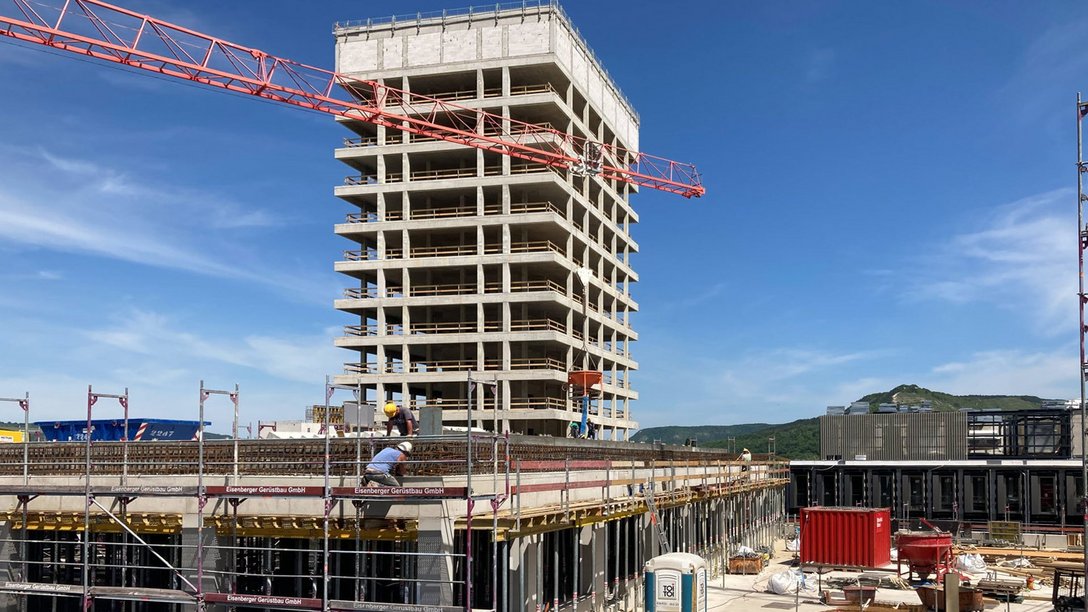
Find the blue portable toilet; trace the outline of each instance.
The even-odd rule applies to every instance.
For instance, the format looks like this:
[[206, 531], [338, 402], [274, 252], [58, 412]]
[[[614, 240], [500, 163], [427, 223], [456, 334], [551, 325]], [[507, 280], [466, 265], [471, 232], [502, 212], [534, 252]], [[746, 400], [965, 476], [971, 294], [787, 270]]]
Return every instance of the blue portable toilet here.
[[662, 555], [650, 559], [645, 566], [645, 612], [707, 612], [707, 572], [706, 561], [697, 555], [677, 552]]

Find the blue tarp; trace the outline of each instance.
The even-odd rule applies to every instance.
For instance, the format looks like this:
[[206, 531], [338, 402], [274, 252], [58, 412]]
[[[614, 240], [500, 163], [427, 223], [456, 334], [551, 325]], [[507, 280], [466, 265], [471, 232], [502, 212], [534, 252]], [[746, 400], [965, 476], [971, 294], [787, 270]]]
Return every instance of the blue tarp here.
[[[143, 419], [130, 417], [128, 424], [128, 439], [134, 441], [173, 440], [186, 441], [193, 440], [197, 434], [199, 422], [195, 420]], [[42, 421], [34, 422], [41, 430], [46, 441], [86, 441], [87, 420], [69, 420], [67, 421]], [[92, 421], [92, 441], [121, 441], [124, 434], [124, 419], [98, 419]], [[212, 423], [205, 421], [205, 428]]]

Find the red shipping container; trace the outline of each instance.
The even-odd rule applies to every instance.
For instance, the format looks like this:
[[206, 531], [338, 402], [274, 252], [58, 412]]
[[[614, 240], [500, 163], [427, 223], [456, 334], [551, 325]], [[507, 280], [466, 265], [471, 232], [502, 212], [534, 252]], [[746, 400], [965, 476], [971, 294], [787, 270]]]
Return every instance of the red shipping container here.
[[890, 508], [819, 507], [801, 508], [800, 517], [800, 562], [806, 564], [875, 568], [882, 567], [890, 563], [891, 535]]

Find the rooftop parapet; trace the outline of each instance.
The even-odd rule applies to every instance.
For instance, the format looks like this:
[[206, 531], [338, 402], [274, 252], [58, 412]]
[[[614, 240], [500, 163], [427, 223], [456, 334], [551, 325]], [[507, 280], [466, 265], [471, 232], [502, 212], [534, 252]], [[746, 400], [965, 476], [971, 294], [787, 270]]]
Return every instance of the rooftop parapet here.
[[439, 26], [443, 28], [457, 24], [467, 24], [491, 22], [497, 26], [500, 19], [519, 16], [523, 19], [548, 15], [557, 17], [560, 24], [570, 31], [572, 38], [579, 43], [593, 66], [601, 75], [604, 81], [637, 125], [640, 120], [631, 103], [618, 87], [603, 63], [594, 52], [584, 37], [556, 0], [526, 0], [518, 2], [471, 6], [457, 9], [396, 15], [386, 17], [339, 21], [334, 24], [333, 32], [334, 36], [361, 35], [368, 36], [380, 32], [393, 32], [406, 29], [415, 29], [417, 34], [423, 27]]

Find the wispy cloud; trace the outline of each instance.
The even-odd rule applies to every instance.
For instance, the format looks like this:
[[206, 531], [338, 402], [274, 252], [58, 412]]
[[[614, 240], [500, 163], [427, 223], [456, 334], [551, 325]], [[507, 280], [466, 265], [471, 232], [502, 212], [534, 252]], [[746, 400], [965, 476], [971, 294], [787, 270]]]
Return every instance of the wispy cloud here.
[[85, 252], [136, 263], [146, 264], [223, 277], [245, 277], [239, 270], [202, 256], [197, 252], [174, 247], [141, 233], [130, 234], [122, 231], [110, 231], [108, 227], [86, 220], [79, 220], [66, 216], [58, 210], [51, 211], [15, 200], [0, 191], [0, 240], [69, 252]]
[[[150, 184], [135, 180], [127, 173], [89, 161], [62, 157], [39, 148], [40, 156], [56, 169], [83, 183], [90, 188], [106, 194], [144, 200], [145, 205], [156, 208], [169, 208], [179, 211], [177, 222], [186, 223], [186, 218], [199, 219], [201, 224], [214, 229], [237, 229], [251, 227], [267, 227], [280, 225], [284, 223], [265, 210], [249, 206], [243, 206], [215, 194], [174, 185]], [[190, 215], [184, 218], [181, 214]]]
[[661, 305], [666, 309], [670, 310], [683, 309], [689, 309], [714, 300], [722, 295], [727, 287], [726, 283], [716, 283], [691, 296], [667, 302]]
[[736, 359], [711, 362], [704, 361], [682, 369], [667, 367], [653, 375], [654, 381], [662, 376], [684, 392], [666, 399], [645, 394], [638, 404], [635, 417], [643, 428], [673, 424], [678, 413], [687, 414], [683, 422], [714, 424], [762, 422], [777, 423], [820, 415], [825, 406], [849, 403], [867, 394], [891, 389], [901, 384], [917, 384], [933, 390], [955, 394], [1031, 394], [1049, 398], [1071, 398], [1077, 393], [1077, 358], [1075, 346], [1064, 346], [1035, 350], [991, 350], [975, 352], [964, 359], [930, 365], [923, 363], [889, 372], [886, 362], [898, 352], [891, 350], [873, 350], [841, 352], [803, 348], [781, 348], [749, 353]]
[[96, 176], [104, 173], [103, 169], [89, 161], [69, 159], [51, 154], [43, 149], [39, 149], [39, 155], [47, 162], [56, 169], [69, 174], [77, 175], [83, 177], [92, 176]]
[[1076, 84], [1088, 68], [1088, 56], [1082, 52], [1083, 42], [1088, 36], [1088, 19], [1064, 21], [1049, 28], [1028, 46], [1018, 64], [1005, 85], [999, 92], [999, 98], [1011, 102], [1009, 114], [1033, 123], [1041, 119], [1050, 123], [1056, 128], [1059, 124], [1064, 127], [1072, 112], [1071, 84]]
[[[42, 316], [4, 313], [6, 342], [21, 349], [0, 354], [0, 389], [12, 394], [32, 393], [32, 419], [70, 419], [85, 415], [87, 384], [108, 394], [129, 388], [133, 398], [133, 416], [164, 418], [196, 418], [196, 389], [201, 378], [214, 388], [242, 385], [243, 420], [301, 419], [305, 405], [323, 400], [324, 375], [340, 372], [346, 351], [332, 346], [337, 329], [305, 327], [284, 332], [238, 329], [237, 333], [201, 318], [146, 309], [115, 307], [104, 324], [89, 329], [67, 324], [52, 313]], [[224, 431], [224, 420], [214, 405], [208, 416], [217, 423], [217, 431]], [[110, 415], [111, 405], [103, 405], [101, 414]]]
[[818, 372], [833, 373], [851, 364], [885, 355], [886, 351], [835, 352], [823, 350], [799, 348], [781, 348], [748, 354], [740, 359], [723, 365], [716, 375], [708, 381], [718, 390], [717, 395], [742, 404], [755, 400], [769, 404], [796, 405], [811, 402], [813, 398], [811, 376]]
[[335, 289], [330, 275], [315, 275], [310, 271], [294, 274], [271, 265], [260, 253], [259, 235], [248, 241], [238, 230], [258, 231], [283, 225], [285, 221], [257, 205], [237, 203], [216, 193], [201, 191], [165, 182], [155, 183], [97, 161], [82, 159], [43, 149], [24, 150], [9, 146], [0, 146], [0, 164], [9, 170], [0, 189], [0, 244], [48, 249], [59, 252], [89, 254], [145, 265], [185, 271], [203, 275], [242, 280], [293, 293], [297, 299], [326, 301]]
[[1030, 197], [999, 207], [977, 227], [965, 232], [947, 237], [947, 243], [935, 248], [935, 255], [928, 258], [924, 266], [911, 265], [913, 277], [908, 284], [912, 297], [959, 303], [984, 302], [1022, 311], [1026, 322], [1039, 333], [1046, 335], [1060, 334], [1074, 327], [1076, 282], [1075, 237], [1069, 228], [1076, 226], [1069, 211], [1075, 195], [1067, 188]]
[[1075, 347], [1069, 346], [1050, 351], [996, 350], [975, 353], [965, 360], [940, 364], [932, 368], [931, 372], [922, 375], [918, 383], [929, 388], [956, 394], [1032, 394], [1049, 398], [1070, 398], [1079, 393], [1077, 386], [1077, 356]]
[[[878, 382], [872, 378], [850, 385], [839, 381], [857, 379], [856, 370], [864, 369], [867, 362], [879, 360], [893, 353], [888, 350], [837, 351], [803, 347], [783, 347], [749, 352], [734, 359], [698, 360], [678, 369], [670, 359], [656, 365], [653, 373], [640, 374], [640, 378], [649, 377], [659, 388], [663, 378], [668, 380], [670, 389], [685, 389], [683, 393], [667, 398], [644, 396], [638, 405], [640, 412], [635, 415], [643, 427], [668, 424], [678, 411], [691, 414], [690, 419], [702, 423], [724, 424], [742, 422], [781, 422], [812, 415], [814, 410], [827, 403], [842, 403], [874, 390], [866, 385]], [[662, 401], [668, 401], [669, 411], [660, 410]]]
[[837, 55], [833, 49], [827, 48], [819, 48], [811, 51], [806, 58], [806, 62], [804, 68], [804, 79], [806, 83], [813, 84], [827, 79], [831, 74], [835, 66]]
[[58, 281], [64, 279], [64, 275], [60, 272], [52, 270], [44, 270], [39, 270], [23, 272], [8, 272], [0, 273], [0, 280], [11, 281]]
[[339, 330], [327, 329], [320, 334], [305, 336], [272, 336], [253, 334], [227, 340], [205, 337], [177, 326], [177, 322], [162, 314], [134, 309], [112, 326], [86, 332], [85, 336], [90, 340], [133, 354], [163, 359], [163, 347], [170, 347], [168, 361], [183, 363], [194, 361], [215, 362], [248, 368], [282, 379], [299, 382], [321, 381], [325, 375], [339, 370], [344, 350], [333, 347], [333, 339]]

